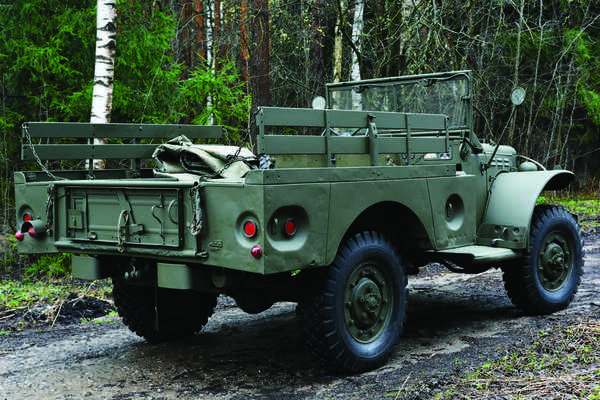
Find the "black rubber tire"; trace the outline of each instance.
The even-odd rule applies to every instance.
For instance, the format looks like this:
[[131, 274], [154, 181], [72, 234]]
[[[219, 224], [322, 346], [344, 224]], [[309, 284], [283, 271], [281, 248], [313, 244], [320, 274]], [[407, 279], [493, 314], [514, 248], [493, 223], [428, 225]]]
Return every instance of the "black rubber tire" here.
[[580, 283], [583, 272], [583, 242], [579, 226], [573, 215], [566, 211], [562, 206], [548, 205], [538, 205], [534, 210], [531, 226], [528, 253], [521, 263], [508, 266], [503, 268], [503, 278], [506, 291], [513, 304], [529, 314], [536, 315], [548, 314], [566, 308], [572, 301]]
[[363, 232], [347, 240], [341, 247], [333, 263], [328, 269], [323, 285], [300, 302], [297, 309], [297, 316], [305, 332], [307, 347], [324, 368], [331, 370], [356, 373], [374, 369], [384, 364], [388, 359], [403, 330], [405, 322], [408, 296], [406, 275], [398, 255], [391, 243], [383, 236], [375, 232]]
[[216, 295], [188, 290], [179, 290], [129, 284], [123, 280], [113, 278], [113, 292], [114, 302], [119, 314], [122, 318], [124, 324], [133, 332], [151, 342], [160, 342], [190, 336], [201, 330], [213, 313], [216, 302]]

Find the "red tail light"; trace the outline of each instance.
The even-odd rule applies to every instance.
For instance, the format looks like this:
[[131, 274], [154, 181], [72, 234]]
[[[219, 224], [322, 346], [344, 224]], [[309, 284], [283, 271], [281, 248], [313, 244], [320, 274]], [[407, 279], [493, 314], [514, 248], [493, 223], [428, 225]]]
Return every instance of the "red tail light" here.
[[37, 238], [38, 237], [38, 233], [36, 232], [34, 227], [32, 226], [31, 226], [28, 231], [29, 236], [33, 238]]
[[23, 220], [24, 222], [28, 222], [32, 221], [32, 218], [30, 214], [29, 213], [25, 213], [23, 216]]
[[292, 219], [288, 219], [285, 225], [285, 231], [288, 236], [291, 236], [295, 234], [296, 232], [296, 224], [294, 220]]
[[251, 254], [254, 258], [259, 259], [262, 255], [262, 248], [258, 245], [254, 245], [251, 250]]
[[249, 220], [244, 223], [243, 228], [244, 233], [247, 237], [251, 238], [255, 236], [257, 232], [257, 227], [255, 222]]
[[23, 240], [25, 236], [24, 236], [23, 232], [19, 231], [18, 230], [15, 234], [15, 238], [19, 241], [22, 241]]

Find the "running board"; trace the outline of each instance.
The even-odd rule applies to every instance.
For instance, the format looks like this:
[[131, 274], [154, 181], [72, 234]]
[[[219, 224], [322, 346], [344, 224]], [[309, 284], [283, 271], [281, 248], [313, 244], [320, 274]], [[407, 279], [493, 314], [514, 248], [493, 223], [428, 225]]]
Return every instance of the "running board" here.
[[476, 245], [467, 246], [439, 251], [428, 251], [442, 258], [454, 262], [458, 265], [464, 266], [493, 264], [518, 259], [522, 256], [521, 253], [510, 249]]

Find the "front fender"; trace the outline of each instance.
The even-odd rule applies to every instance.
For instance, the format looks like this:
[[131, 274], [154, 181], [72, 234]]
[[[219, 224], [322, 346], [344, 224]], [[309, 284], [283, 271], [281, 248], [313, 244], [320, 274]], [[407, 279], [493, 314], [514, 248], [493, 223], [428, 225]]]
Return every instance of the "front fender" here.
[[501, 173], [496, 177], [491, 187], [487, 202], [485, 214], [481, 225], [478, 230], [477, 237], [477, 244], [514, 249], [523, 249], [527, 247], [531, 220], [537, 199], [543, 190], [556, 190], [564, 188], [574, 180], [574, 173], [563, 170], [553, 170], [551, 171], [512, 172]]

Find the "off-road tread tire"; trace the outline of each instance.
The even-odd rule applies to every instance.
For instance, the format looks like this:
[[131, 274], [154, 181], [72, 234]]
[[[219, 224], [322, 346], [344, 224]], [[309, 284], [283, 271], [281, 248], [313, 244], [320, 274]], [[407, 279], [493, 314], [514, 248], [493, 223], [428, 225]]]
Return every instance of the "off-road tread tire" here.
[[190, 336], [201, 330], [213, 313], [216, 305], [216, 294], [202, 293], [189, 290], [179, 290], [129, 284], [122, 280], [113, 278], [113, 294], [115, 306], [125, 325], [133, 332], [151, 342], [159, 342], [177, 339]]
[[[347, 240], [341, 247], [333, 263], [329, 266], [322, 283], [314, 285], [313, 291], [300, 301], [296, 309], [297, 318], [305, 334], [306, 347], [325, 370], [349, 373], [358, 373], [374, 369], [386, 363], [403, 330], [406, 319], [407, 303], [408, 299], [407, 278], [400, 258], [390, 241], [382, 235], [376, 232], [362, 232]], [[385, 348], [377, 354], [369, 358], [363, 358], [353, 352], [336, 327], [336, 319], [343, 318], [343, 315], [335, 314], [334, 309], [338, 291], [338, 284], [344, 284], [340, 280], [351, 275], [344, 269], [352, 267], [353, 259], [366, 248], [383, 252], [392, 262], [390, 268], [396, 268], [398, 280], [394, 285], [396, 290], [394, 294], [397, 304], [395, 316], [382, 334], [385, 338]], [[345, 324], [338, 322], [338, 327]]]
[[[552, 313], [565, 308], [571, 303], [579, 286], [583, 272], [583, 240], [579, 226], [574, 216], [561, 206], [544, 204], [535, 207], [532, 219], [529, 242], [529, 251], [519, 264], [515, 264], [503, 267], [503, 280], [506, 291], [513, 304], [529, 315], [543, 315]], [[559, 299], [549, 297], [547, 291], [541, 286], [537, 272], [538, 247], [544, 239], [546, 231], [551, 224], [558, 224], [571, 239], [573, 250], [573, 265], [571, 275], [568, 279], [567, 288]]]

